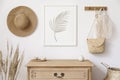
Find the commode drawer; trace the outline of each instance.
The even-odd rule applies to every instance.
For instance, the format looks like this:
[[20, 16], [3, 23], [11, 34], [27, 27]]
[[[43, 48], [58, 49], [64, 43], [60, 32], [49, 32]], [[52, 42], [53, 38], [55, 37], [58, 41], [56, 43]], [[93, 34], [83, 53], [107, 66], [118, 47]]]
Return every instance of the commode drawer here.
[[88, 80], [89, 72], [89, 68], [31, 68], [30, 71], [30, 80], [54, 80], [52, 79], [57, 80], [61, 79], [64, 80]]
[[91, 77], [92, 72], [92, 68], [93, 64], [88, 60], [83, 61], [81, 62], [77, 60], [47, 60], [42, 62], [37, 60], [32, 59], [34, 60], [29, 61], [28, 65], [27, 63], [28, 80], [92, 80], [92, 75]]

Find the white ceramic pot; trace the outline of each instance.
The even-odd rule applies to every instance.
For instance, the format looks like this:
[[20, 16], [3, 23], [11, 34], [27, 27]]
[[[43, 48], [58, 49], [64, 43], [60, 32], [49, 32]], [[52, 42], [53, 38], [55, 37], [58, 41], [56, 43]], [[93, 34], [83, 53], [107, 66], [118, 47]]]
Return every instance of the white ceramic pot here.
[[78, 59], [80, 61], [84, 61], [84, 59], [83, 55], [80, 55]]

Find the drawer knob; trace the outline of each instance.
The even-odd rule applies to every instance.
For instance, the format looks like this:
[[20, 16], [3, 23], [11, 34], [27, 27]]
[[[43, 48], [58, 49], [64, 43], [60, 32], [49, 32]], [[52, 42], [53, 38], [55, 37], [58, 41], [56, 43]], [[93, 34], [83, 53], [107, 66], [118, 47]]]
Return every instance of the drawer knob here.
[[64, 77], [64, 73], [62, 73], [59, 75], [56, 73], [54, 73], [54, 76], [58, 78], [63, 78]]

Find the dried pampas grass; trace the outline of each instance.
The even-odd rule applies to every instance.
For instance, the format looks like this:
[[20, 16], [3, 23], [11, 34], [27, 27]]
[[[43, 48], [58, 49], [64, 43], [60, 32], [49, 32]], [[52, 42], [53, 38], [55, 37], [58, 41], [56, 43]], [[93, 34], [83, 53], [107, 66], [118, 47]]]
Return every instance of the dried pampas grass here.
[[11, 45], [11, 49], [7, 43], [7, 52], [8, 52], [6, 57], [5, 60], [4, 60], [2, 56], [2, 52], [0, 50], [0, 76], [2, 80], [17, 80], [18, 75], [23, 61], [24, 56], [22, 52], [21, 57], [19, 54], [19, 48], [18, 46], [14, 53], [13, 52], [13, 48]]
[[0, 50], [0, 74], [2, 71], [2, 52]]

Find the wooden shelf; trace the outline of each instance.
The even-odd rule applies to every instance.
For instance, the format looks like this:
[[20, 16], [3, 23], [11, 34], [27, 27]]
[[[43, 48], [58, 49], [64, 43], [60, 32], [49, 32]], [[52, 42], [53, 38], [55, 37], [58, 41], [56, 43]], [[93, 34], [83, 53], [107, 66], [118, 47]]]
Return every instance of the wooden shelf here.
[[93, 11], [96, 10], [94, 11], [98, 10], [97, 11], [101, 9], [103, 10], [107, 10], [107, 7], [105, 6], [85, 6], [84, 10], [85, 8], [85, 11]]

